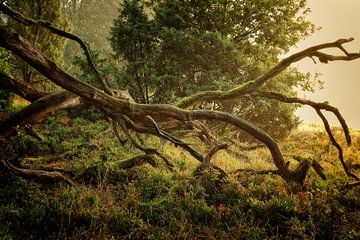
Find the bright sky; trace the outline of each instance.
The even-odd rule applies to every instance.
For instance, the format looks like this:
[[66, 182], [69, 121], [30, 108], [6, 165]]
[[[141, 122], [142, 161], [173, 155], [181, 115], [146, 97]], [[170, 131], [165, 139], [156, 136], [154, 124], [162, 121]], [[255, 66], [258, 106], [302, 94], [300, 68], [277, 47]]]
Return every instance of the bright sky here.
[[[306, 97], [317, 101], [328, 101], [333, 105], [338, 108], [343, 115], [350, 128], [360, 129], [360, 59], [349, 62], [334, 62], [327, 64], [316, 63], [315, 65], [312, 60], [308, 58], [295, 65], [302, 71], [314, 73], [317, 71], [322, 74], [321, 78], [325, 83], [323, 90], [317, 91], [313, 94], [307, 92]], [[356, 52], [360, 52], [360, 0], [309, 0], [309, 6], [312, 11], [307, 18], [316, 25], [321, 27], [320, 31], [315, 32], [312, 36], [300, 42], [297, 48], [292, 49], [290, 53], [304, 49], [310, 46], [326, 42], [334, 41], [340, 38], [346, 38], [353, 37], [356, 39], [351, 43], [344, 45], [349, 51]], [[316, 122], [320, 123], [321, 121], [312, 108], [308, 107], [303, 107], [297, 112], [302, 120], [310, 122]], [[332, 117], [330, 123], [333, 125], [339, 125]], [[304, 97], [304, 93], [300, 93], [300, 97]]]

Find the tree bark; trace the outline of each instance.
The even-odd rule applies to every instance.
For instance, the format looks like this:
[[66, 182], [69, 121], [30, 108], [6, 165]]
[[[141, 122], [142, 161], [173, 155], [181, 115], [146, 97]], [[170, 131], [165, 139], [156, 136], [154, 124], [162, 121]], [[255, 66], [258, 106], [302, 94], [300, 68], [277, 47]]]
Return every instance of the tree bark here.
[[31, 129], [38, 124], [48, 117], [61, 110], [72, 108], [76, 107], [85, 106], [86, 103], [78, 96], [68, 91], [62, 91], [47, 95], [37, 100], [19, 112], [9, 118], [3, 122], [0, 122], [0, 136], [8, 137], [16, 133], [20, 129], [26, 130]]
[[0, 73], [0, 87], [1, 89], [5, 89], [16, 94], [25, 99], [31, 102], [32, 102], [46, 95], [46, 93], [40, 91], [32, 87], [27, 83], [23, 81], [13, 78], [1, 72]]

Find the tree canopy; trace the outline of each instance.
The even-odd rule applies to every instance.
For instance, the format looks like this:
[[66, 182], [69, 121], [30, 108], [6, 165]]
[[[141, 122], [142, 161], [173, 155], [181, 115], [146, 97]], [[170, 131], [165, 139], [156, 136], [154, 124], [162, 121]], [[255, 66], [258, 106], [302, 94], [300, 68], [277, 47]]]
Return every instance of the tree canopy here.
[[[277, 62], [280, 54], [286, 51], [298, 41], [313, 32], [314, 26], [304, 19], [308, 10], [304, 1], [215, 1], [211, 0], [201, 1], [176, 1], [170, 0], [160, 1], [134, 1], [128, 0], [123, 3], [119, 16], [115, 21], [111, 33], [111, 42], [116, 58], [124, 62], [124, 69], [117, 78], [122, 88], [127, 88], [137, 101], [144, 103], [174, 103], [184, 97], [200, 91], [217, 90], [228, 90], [238, 85], [254, 79], [261, 75], [271, 66]], [[202, 108], [209, 108], [225, 110], [237, 114], [270, 132], [274, 137], [283, 137], [296, 123], [296, 119], [293, 115], [295, 108], [272, 101], [246, 98], [229, 103], [209, 102], [200, 103], [195, 107]], [[308, 75], [301, 74], [295, 69], [291, 69], [278, 76], [276, 80], [263, 87], [268, 90], [275, 90], [295, 96], [294, 86], [304, 86], [309, 80]], [[270, 127], [277, 124], [277, 131]]]

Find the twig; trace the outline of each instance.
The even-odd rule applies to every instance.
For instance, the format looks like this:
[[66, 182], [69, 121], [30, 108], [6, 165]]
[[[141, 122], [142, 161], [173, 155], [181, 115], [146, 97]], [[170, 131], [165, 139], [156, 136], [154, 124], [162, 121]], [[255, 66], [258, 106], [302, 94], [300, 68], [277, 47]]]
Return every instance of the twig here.
[[153, 148], [146, 148], [137, 143], [136, 140], [133, 139], [127, 127], [120, 120], [119, 123], [119, 124], [124, 132], [130, 140], [133, 145], [138, 149], [142, 151], [147, 154], [151, 155], [155, 155], [161, 158], [165, 163], [169, 170], [172, 170], [174, 166], [173, 166], [165, 156], [157, 150]]
[[50, 178], [52, 180], [64, 182], [70, 185], [75, 185], [75, 182], [66, 176], [61, 173], [57, 171], [49, 171], [39, 170], [20, 168], [15, 166], [10, 163], [9, 161], [5, 160], [1, 160], [1, 161], [6, 168], [10, 171], [20, 175], [27, 178], [38, 178], [43, 181], [47, 182]]
[[228, 147], [228, 145], [226, 144], [220, 144], [222, 145], [217, 145], [211, 149], [205, 157], [204, 160], [204, 162], [206, 162], [210, 163], [210, 161], [214, 154], [223, 149], [227, 149]]
[[346, 164], [343, 157], [343, 151], [341, 147], [338, 143], [333, 135], [329, 124], [326, 118], [321, 111], [322, 110], [316, 109], [317, 114], [319, 115], [323, 122], [327, 133], [329, 137], [332, 144], [336, 147], [338, 151], [338, 155], [341, 163], [344, 169], [346, 174], [350, 177], [354, 178], [355, 180], [359, 180], [359, 179], [355, 174], [351, 173]]
[[351, 145], [351, 138], [350, 134], [349, 129], [345, 121], [345, 120], [337, 108], [331, 105], [327, 102], [320, 103], [305, 99], [294, 97], [289, 97], [283, 94], [277, 92], [263, 91], [254, 91], [254, 92], [250, 94], [253, 96], [262, 97], [279, 100], [279, 101], [287, 103], [296, 103], [310, 106], [316, 110], [318, 109], [322, 109], [333, 113], [336, 117], [340, 123], [342, 127], [348, 145]]
[[[228, 91], [206, 91], [200, 92], [182, 99], [176, 104], [177, 107], [184, 108], [189, 108], [197, 103], [204, 102], [209, 102], [213, 101], [217, 102], [233, 100], [244, 96], [250, 93], [264, 85], [268, 81], [272, 79], [282, 72], [292, 64], [301, 60], [306, 57], [312, 57], [313, 61], [315, 56], [318, 58], [320, 62], [326, 63], [330, 61], [336, 61], [343, 60], [348, 61], [360, 58], [360, 53], [349, 53], [344, 49], [343, 44], [348, 43], [354, 40], [354, 38], [347, 39], [340, 39], [336, 41], [317, 45], [306, 49], [290, 56], [282, 60], [271, 69], [261, 76], [254, 80], [247, 82]], [[319, 50], [327, 49], [330, 48], [339, 48], [346, 56], [335, 56], [319, 52]]]

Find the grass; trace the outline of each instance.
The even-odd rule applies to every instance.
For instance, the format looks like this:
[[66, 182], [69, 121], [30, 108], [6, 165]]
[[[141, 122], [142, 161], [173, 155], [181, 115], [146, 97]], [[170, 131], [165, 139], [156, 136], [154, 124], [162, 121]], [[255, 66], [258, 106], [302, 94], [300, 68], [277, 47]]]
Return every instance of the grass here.
[[[4, 171], [0, 171], [0, 239], [360, 239], [360, 189], [342, 190], [342, 184], [351, 180], [344, 175], [336, 151], [320, 128], [294, 131], [290, 137], [279, 143], [287, 159], [293, 165], [298, 164], [289, 154], [310, 157], [318, 161], [325, 169], [327, 180], [322, 180], [311, 170], [303, 189], [298, 189], [274, 175], [255, 175], [251, 174], [231, 175], [225, 179], [219, 179], [218, 173], [210, 169], [204, 170], [201, 175], [194, 177], [193, 172], [200, 164], [186, 153], [171, 145], [165, 144], [156, 138], [150, 136], [143, 140], [153, 147], [162, 149], [164, 153], [176, 166], [173, 172], [168, 171], [158, 158], [159, 168], [143, 165], [126, 171], [118, 168], [120, 162], [139, 153], [130, 145], [120, 146], [115, 138], [103, 137], [99, 149], [83, 150], [77, 154], [61, 161], [62, 166], [76, 174], [88, 167], [96, 167], [93, 184], [80, 184], [76, 186], [67, 186], [60, 184], [46, 185], [16, 177]], [[27, 136], [18, 136], [12, 151], [29, 155], [41, 153], [48, 154], [60, 153], [71, 149], [85, 141], [91, 140], [108, 127], [107, 123], [100, 120], [95, 112], [92, 116], [72, 117], [70, 113], [53, 116], [39, 130], [46, 138], [45, 142], [39, 143]], [[248, 168], [261, 170], [274, 168], [271, 158], [267, 150], [263, 148], [252, 151], [242, 152], [232, 146], [232, 150], [239, 152], [238, 158], [223, 150], [215, 155], [213, 162], [228, 171], [240, 168]], [[346, 162], [350, 164], [360, 163], [360, 132], [352, 130], [353, 146], [344, 148]], [[187, 139], [204, 152], [207, 147], [195, 139]], [[338, 141], [345, 147], [345, 141], [340, 131], [335, 130]], [[40, 163], [35, 162], [31, 167], [37, 167]]]

